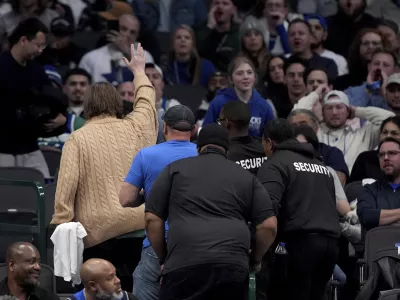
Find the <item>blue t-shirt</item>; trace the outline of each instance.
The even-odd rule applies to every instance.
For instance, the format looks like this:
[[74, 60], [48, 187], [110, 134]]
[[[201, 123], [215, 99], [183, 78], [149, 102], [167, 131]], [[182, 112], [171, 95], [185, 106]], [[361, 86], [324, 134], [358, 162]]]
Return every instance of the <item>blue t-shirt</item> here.
[[[268, 122], [270, 120], [274, 119], [274, 115], [271, 107], [269, 103], [254, 89], [253, 89], [251, 98], [248, 103], [251, 113], [251, 119], [249, 125], [249, 135], [256, 137], [261, 137], [263, 133], [264, 127]], [[225, 104], [231, 101], [240, 101], [233, 88], [226, 88], [218, 91], [216, 96], [211, 102], [208, 110], [204, 118], [203, 122], [203, 126], [211, 123], [216, 122], [222, 109]]]
[[[197, 156], [197, 149], [196, 145], [188, 141], [180, 141], [172, 140], [142, 149], [138, 152], [126, 177], [125, 181], [139, 189], [139, 190], [144, 189], [146, 199], [151, 189], [153, 183], [159, 174], [166, 166], [175, 161], [189, 157]], [[149, 247], [150, 243], [147, 237], [146, 237], [143, 243], [143, 248]], [[168, 229], [167, 221], [165, 225], [166, 235], [168, 230]]]

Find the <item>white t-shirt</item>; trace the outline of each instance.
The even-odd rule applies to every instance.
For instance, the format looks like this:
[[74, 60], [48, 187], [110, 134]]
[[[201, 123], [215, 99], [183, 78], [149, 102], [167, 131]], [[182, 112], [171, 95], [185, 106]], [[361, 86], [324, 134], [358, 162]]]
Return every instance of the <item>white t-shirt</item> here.
[[345, 58], [342, 56], [329, 50], [327, 50], [325, 49], [320, 55], [320, 56], [331, 59], [336, 63], [338, 70], [338, 75], [340, 76], [348, 74], [348, 64]]

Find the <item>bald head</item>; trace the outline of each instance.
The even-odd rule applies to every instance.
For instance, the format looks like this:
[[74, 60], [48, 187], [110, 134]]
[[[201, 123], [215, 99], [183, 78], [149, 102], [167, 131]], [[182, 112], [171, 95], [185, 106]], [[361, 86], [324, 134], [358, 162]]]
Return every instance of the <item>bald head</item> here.
[[115, 267], [109, 262], [107, 260], [99, 259], [88, 259], [83, 265], [80, 274], [82, 280], [85, 286], [89, 281], [97, 281], [102, 277], [111, 272], [115, 271]]
[[6, 259], [8, 263], [10, 260], [17, 261], [22, 260], [20, 259], [24, 257], [28, 254], [33, 254], [31, 253], [37, 254], [39, 253], [36, 247], [32, 244], [28, 242], [18, 242], [11, 244], [7, 249]]

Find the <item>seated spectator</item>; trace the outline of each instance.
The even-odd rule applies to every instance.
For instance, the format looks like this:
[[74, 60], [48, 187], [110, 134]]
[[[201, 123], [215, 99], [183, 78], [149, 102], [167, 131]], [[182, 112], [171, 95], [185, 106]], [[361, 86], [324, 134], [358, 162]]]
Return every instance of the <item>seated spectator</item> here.
[[7, 277], [0, 282], [0, 296], [5, 295], [9, 295], [13, 296], [17, 299], [46, 300], [59, 300], [59, 297], [52, 292], [44, 289], [40, 287], [40, 283], [39, 276], [41, 267], [40, 264], [40, 254], [36, 247], [30, 243], [26, 242], [18, 242], [12, 244], [8, 247], [6, 256], [7, 268]]
[[[123, 64], [121, 60], [124, 56], [129, 58], [130, 52], [130, 45], [136, 43], [140, 28], [140, 24], [137, 18], [132, 15], [128, 15], [124, 14], [119, 19], [119, 32], [113, 30], [108, 33], [107, 37], [109, 44], [89, 52], [85, 54], [79, 64], [79, 67], [86, 70], [92, 77], [93, 83], [102, 82], [109, 82], [116, 86], [122, 82], [132, 80], [132, 73]], [[154, 62], [151, 54], [146, 51], [146, 62]]]
[[283, 99], [288, 98], [288, 92], [286, 84], [285, 79], [284, 65], [286, 60], [284, 56], [272, 56], [267, 63], [267, 70], [265, 78], [259, 78], [260, 81], [263, 81], [264, 87], [260, 92], [263, 97], [270, 100], [276, 108], [277, 113], [277, 117], [281, 118], [288, 115], [283, 107]]
[[297, 102], [306, 95], [307, 91], [306, 85], [304, 79], [304, 74], [307, 70], [307, 66], [303, 60], [293, 57], [291, 57], [285, 62], [284, 67], [285, 80], [287, 88], [287, 92], [285, 96], [281, 98], [276, 99], [277, 104], [276, 109], [279, 115], [285, 118], [287, 117]]
[[176, 30], [172, 36], [171, 44], [172, 46], [168, 55], [168, 59], [164, 68], [164, 80], [168, 85], [181, 84], [201, 85], [207, 88], [209, 77], [215, 72], [215, 68], [212, 63], [208, 60], [200, 58], [200, 57], [196, 48], [196, 40], [194, 31], [186, 25], [180, 25]]
[[135, 88], [133, 82], [129, 81], [127, 81], [120, 84], [119, 84], [117, 89], [123, 101], [123, 111], [122, 116], [125, 116], [132, 112], [135, 94]]
[[386, 38], [376, 29], [367, 28], [362, 30], [358, 33], [350, 47], [348, 58], [349, 68], [349, 74], [337, 78], [335, 85], [335, 89], [344, 90], [350, 87], [358, 86], [364, 83], [369, 71], [369, 65], [375, 52], [379, 49], [385, 49], [388, 45]]
[[[287, 54], [291, 52], [290, 46], [288, 40], [288, 35], [287, 31], [289, 23], [288, 20], [288, 1], [284, 0], [266, 0], [262, 9], [262, 17], [259, 21], [262, 28], [265, 43], [268, 47], [269, 52], [273, 55], [280, 55]], [[246, 19], [253, 19], [251, 16]]]
[[0, 114], [1, 141], [0, 146], [0, 166], [5, 167], [31, 167], [40, 170], [46, 178], [50, 177], [48, 168], [42, 153], [39, 149], [37, 141], [39, 137], [48, 137], [58, 135], [65, 131], [66, 116], [66, 104], [61, 91], [53, 86], [43, 67], [33, 60], [41, 54], [45, 46], [47, 30], [43, 23], [35, 18], [30, 18], [20, 23], [13, 33], [10, 38], [11, 50], [0, 54], [0, 92], [2, 100], [2, 108]]
[[267, 65], [269, 58], [269, 53], [268, 48], [263, 38], [262, 29], [259, 23], [256, 19], [247, 18], [245, 22], [241, 25], [239, 33], [240, 39], [240, 55], [246, 57], [251, 60], [254, 65], [256, 69], [257, 75], [257, 90], [260, 91], [262, 90], [264, 84], [263, 80], [266, 76], [267, 70]]
[[204, 118], [204, 125], [211, 123], [216, 122], [219, 117], [220, 111], [225, 104], [231, 101], [241, 101], [249, 104], [252, 116], [250, 121], [249, 130], [250, 135], [256, 137], [261, 137], [264, 126], [269, 120], [274, 119], [274, 114], [271, 105], [264, 99], [260, 95], [254, 88], [256, 77], [254, 65], [252, 64], [250, 60], [244, 57], [238, 57], [232, 61], [228, 69], [228, 75], [233, 85], [233, 88], [224, 89], [218, 92], [215, 98], [211, 101], [210, 106]]
[[37, 18], [49, 29], [51, 23], [53, 19], [59, 17], [59, 14], [55, 11], [46, 7], [44, 1], [38, 0], [16, 0], [11, 2], [12, 6], [12, 11], [5, 14], [0, 18], [0, 40], [3, 50], [8, 50], [7, 38], [10, 37], [15, 28], [17, 27], [20, 22], [29, 18]]
[[378, 49], [373, 53], [371, 61], [368, 65], [368, 75], [365, 82], [358, 86], [348, 88], [344, 91], [349, 98], [350, 104], [353, 105], [363, 107], [371, 106], [390, 109], [388, 102], [384, 99], [386, 91], [385, 88], [388, 81], [388, 77], [395, 73], [397, 70], [397, 60], [394, 54], [384, 50]]
[[[389, 117], [394, 116], [394, 113], [387, 110], [375, 107], [355, 107], [350, 105], [348, 97], [343, 92], [334, 90], [326, 94], [323, 99], [322, 108], [324, 122], [319, 125], [319, 129], [317, 134], [320, 141], [329, 145], [336, 147], [342, 151], [345, 157], [346, 163], [350, 171], [358, 155], [364, 151], [369, 151], [375, 147], [379, 140], [380, 127], [382, 122]], [[297, 107], [300, 108], [311, 110], [318, 98], [304, 97], [299, 102]], [[356, 117], [368, 121], [360, 129], [354, 129], [346, 124], [347, 120]]]
[[[375, 19], [370, 15], [365, 13], [366, 4], [366, 0], [358, 0], [354, 1], [344, 0], [338, 0], [339, 9], [337, 14], [327, 19], [328, 29], [329, 34], [326, 43], [326, 48], [334, 52], [347, 58], [349, 49], [357, 34], [361, 29], [374, 27], [376, 23]], [[349, 70], [350, 74], [353, 71]]]
[[87, 260], [82, 266], [80, 272], [80, 276], [83, 283], [84, 289], [76, 293], [72, 296], [71, 300], [91, 300], [102, 299], [137, 300], [137, 298], [132, 294], [126, 291], [122, 290], [120, 279], [117, 276], [117, 271], [113, 264], [106, 260], [96, 258]]
[[66, 127], [64, 132], [57, 136], [49, 138], [39, 138], [39, 146], [44, 146], [55, 147], [61, 149], [71, 133], [84, 125], [86, 121], [84, 114], [84, 108], [83, 101], [91, 82], [91, 77], [85, 70], [77, 68], [69, 71], [67, 73], [64, 77], [62, 89], [68, 100], [67, 117]]
[[378, 180], [371, 184], [364, 186], [362, 194], [358, 197], [357, 212], [361, 223], [364, 229], [369, 230], [379, 226], [397, 224], [400, 220], [400, 199], [398, 195], [398, 190], [400, 186], [400, 143], [398, 140], [389, 137], [381, 142], [378, 148], [378, 155], [380, 168], [384, 175], [384, 179]]
[[67, 121], [68, 133], [71, 133], [79, 129], [84, 125], [86, 121], [84, 113], [84, 100], [87, 95], [87, 92], [90, 87], [91, 83], [91, 77], [89, 73], [83, 69], [77, 68], [71, 70], [65, 75], [64, 80], [64, 92], [68, 98], [68, 102], [69, 106], [68, 111], [68, 117]]
[[[350, 178], [350, 182], [359, 181], [364, 180], [362, 179], [370, 178], [378, 180], [383, 179], [384, 175], [380, 169], [378, 155], [378, 151], [374, 149], [374, 150], [362, 152], [357, 158], [354, 164], [351, 174]], [[400, 139], [400, 116], [393, 116], [395, 117], [390, 117], [383, 121], [380, 128], [380, 138], [379, 136], [381, 142], [389, 137], [397, 139]]]
[[154, 32], [156, 31], [161, 32], [174, 32], [179, 26], [184, 25], [194, 28], [199, 26], [207, 21], [207, 7], [204, 0], [187, 0], [176, 3], [158, 0], [154, 1], [137, 0], [131, 1], [133, 10], [147, 30]]
[[198, 49], [200, 56], [210, 60], [219, 71], [226, 72], [230, 63], [239, 50], [240, 45], [238, 31], [239, 33], [239, 25], [234, 22], [233, 19], [235, 8], [233, 0], [212, 0], [209, 10], [207, 24], [199, 28], [196, 33]]
[[205, 99], [203, 99], [198, 109], [195, 114], [196, 119], [196, 123], [198, 127], [201, 127], [203, 123], [204, 117], [206, 114], [209, 108], [210, 103], [215, 97], [217, 92], [222, 89], [228, 88], [230, 84], [229, 85], [229, 80], [228, 76], [224, 73], [220, 72], [215, 72], [210, 78], [208, 84], [208, 90]]
[[395, 73], [391, 75], [390, 75], [387, 80], [386, 85], [383, 90], [383, 94], [385, 97], [386, 102], [389, 107], [396, 115], [400, 115], [400, 73]]
[[[345, 185], [346, 181], [349, 176], [349, 172], [344, 157], [343, 152], [336, 148], [320, 142], [319, 145], [318, 152], [321, 156], [326, 166], [328, 166], [335, 170], [343, 186]], [[293, 126], [299, 126], [306, 125], [310, 127], [317, 133], [319, 123], [315, 114], [311, 110], [303, 109], [295, 109], [289, 114], [288, 119], [289, 123]]]
[[147, 63], [145, 67], [145, 72], [155, 90], [155, 105], [158, 115], [158, 132], [157, 143], [160, 143], [164, 141], [162, 126], [163, 122], [162, 117], [169, 108], [181, 104], [177, 100], [173, 99], [168, 99], [164, 98], [163, 93], [164, 86], [163, 73], [160, 67], [156, 65], [151, 63]]
[[69, 23], [66, 19], [62, 18], [57, 18], [52, 21], [50, 28], [51, 35], [53, 39], [51, 43], [44, 50], [42, 54], [39, 58], [40, 62], [44, 64], [50, 64], [54, 65], [60, 69], [66, 69], [73, 68], [77, 67], [81, 59], [85, 53], [85, 49], [84, 49], [77, 45], [72, 41], [72, 37], [75, 31], [73, 23]]
[[318, 15], [313, 14], [305, 16], [305, 20], [310, 24], [312, 30], [313, 36], [313, 41], [311, 45], [313, 51], [323, 57], [331, 59], [336, 63], [338, 70], [338, 76], [344, 75], [348, 73], [348, 65], [346, 60], [343, 56], [336, 53], [332, 51], [328, 50], [324, 47], [324, 42], [326, 41], [328, 34], [328, 30], [326, 20], [322, 17]]
[[219, 124], [227, 129], [229, 136], [229, 146], [228, 159], [235, 162], [254, 175], [256, 175], [263, 162], [266, 160], [265, 154], [262, 146], [261, 139], [254, 138], [249, 135], [249, 125], [251, 117], [251, 112], [248, 104], [238, 101], [232, 101], [224, 105], [220, 113], [218, 121]]
[[296, 57], [305, 61], [309, 68], [322, 68], [327, 70], [328, 76], [331, 80], [335, 80], [338, 75], [338, 68], [336, 64], [332, 59], [323, 57], [316, 53], [312, 51], [313, 33], [310, 25], [305, 21], [301, 19], [294, 19], [289, 25], [288, 31], [289, 37], [289, 42], [291, 46], [292, 52], [292, 56]]
[[130, 239], [116, 239], [117, 236], [144, 228], [144, 207], [123, 209], [119, 202], [118, 195], [122, 182], [133, 159], [138, 151], [143, 148], [155, 144], [158, 130], [157, 117], [157, 112], [155, 108], [155, 91], [145, 73], [145, 52], [139, 43], [136, 53], [132, 44], [131, 61], [124, 60], [131, 72], [135, 74], [134, 84], [136, 88], [134, 111], [121, 120], [117, 118], [122, 109], [121, 97], [113, 86], [108, 83], [98, 83], [91, 86], [84, 102], [84, 109], [87, 122], [81, 129], [73, 132], [65, 144], [63, 148], [55, 199], [55, 210], [51, 224], [57, 225], [73, 221], [81, 223], [88, 234], [84, 239], [85, 249], [83, 253], [84, 262], [90, 258], [102, 256], [106, 258], [118, 268], [129, 266], [132, 259], [132, 249], [126, 251], [123, 243], [128, 243]]
[[400, 49], [399, 24], [396, 23], [388, 19], [381, 19], [378, 25], [378, 29], [388, 42], [388, 48], [389, 50], [394, 52], [399, 59], [400, 57]]

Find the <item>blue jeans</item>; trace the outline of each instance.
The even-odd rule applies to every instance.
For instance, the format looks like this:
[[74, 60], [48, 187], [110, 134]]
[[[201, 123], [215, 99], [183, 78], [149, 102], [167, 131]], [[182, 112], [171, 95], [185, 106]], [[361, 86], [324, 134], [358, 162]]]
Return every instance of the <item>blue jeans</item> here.
[[150, 246], [142, 250], [141, 256], [141, 260], [135, 270], [133, 274], [133, 293], [138, 299], [143, 300], [159, 300], [159, 295], [160, 285], [159, 281], [161, 274], [161, 270], [158, 258], [152, 247]]

